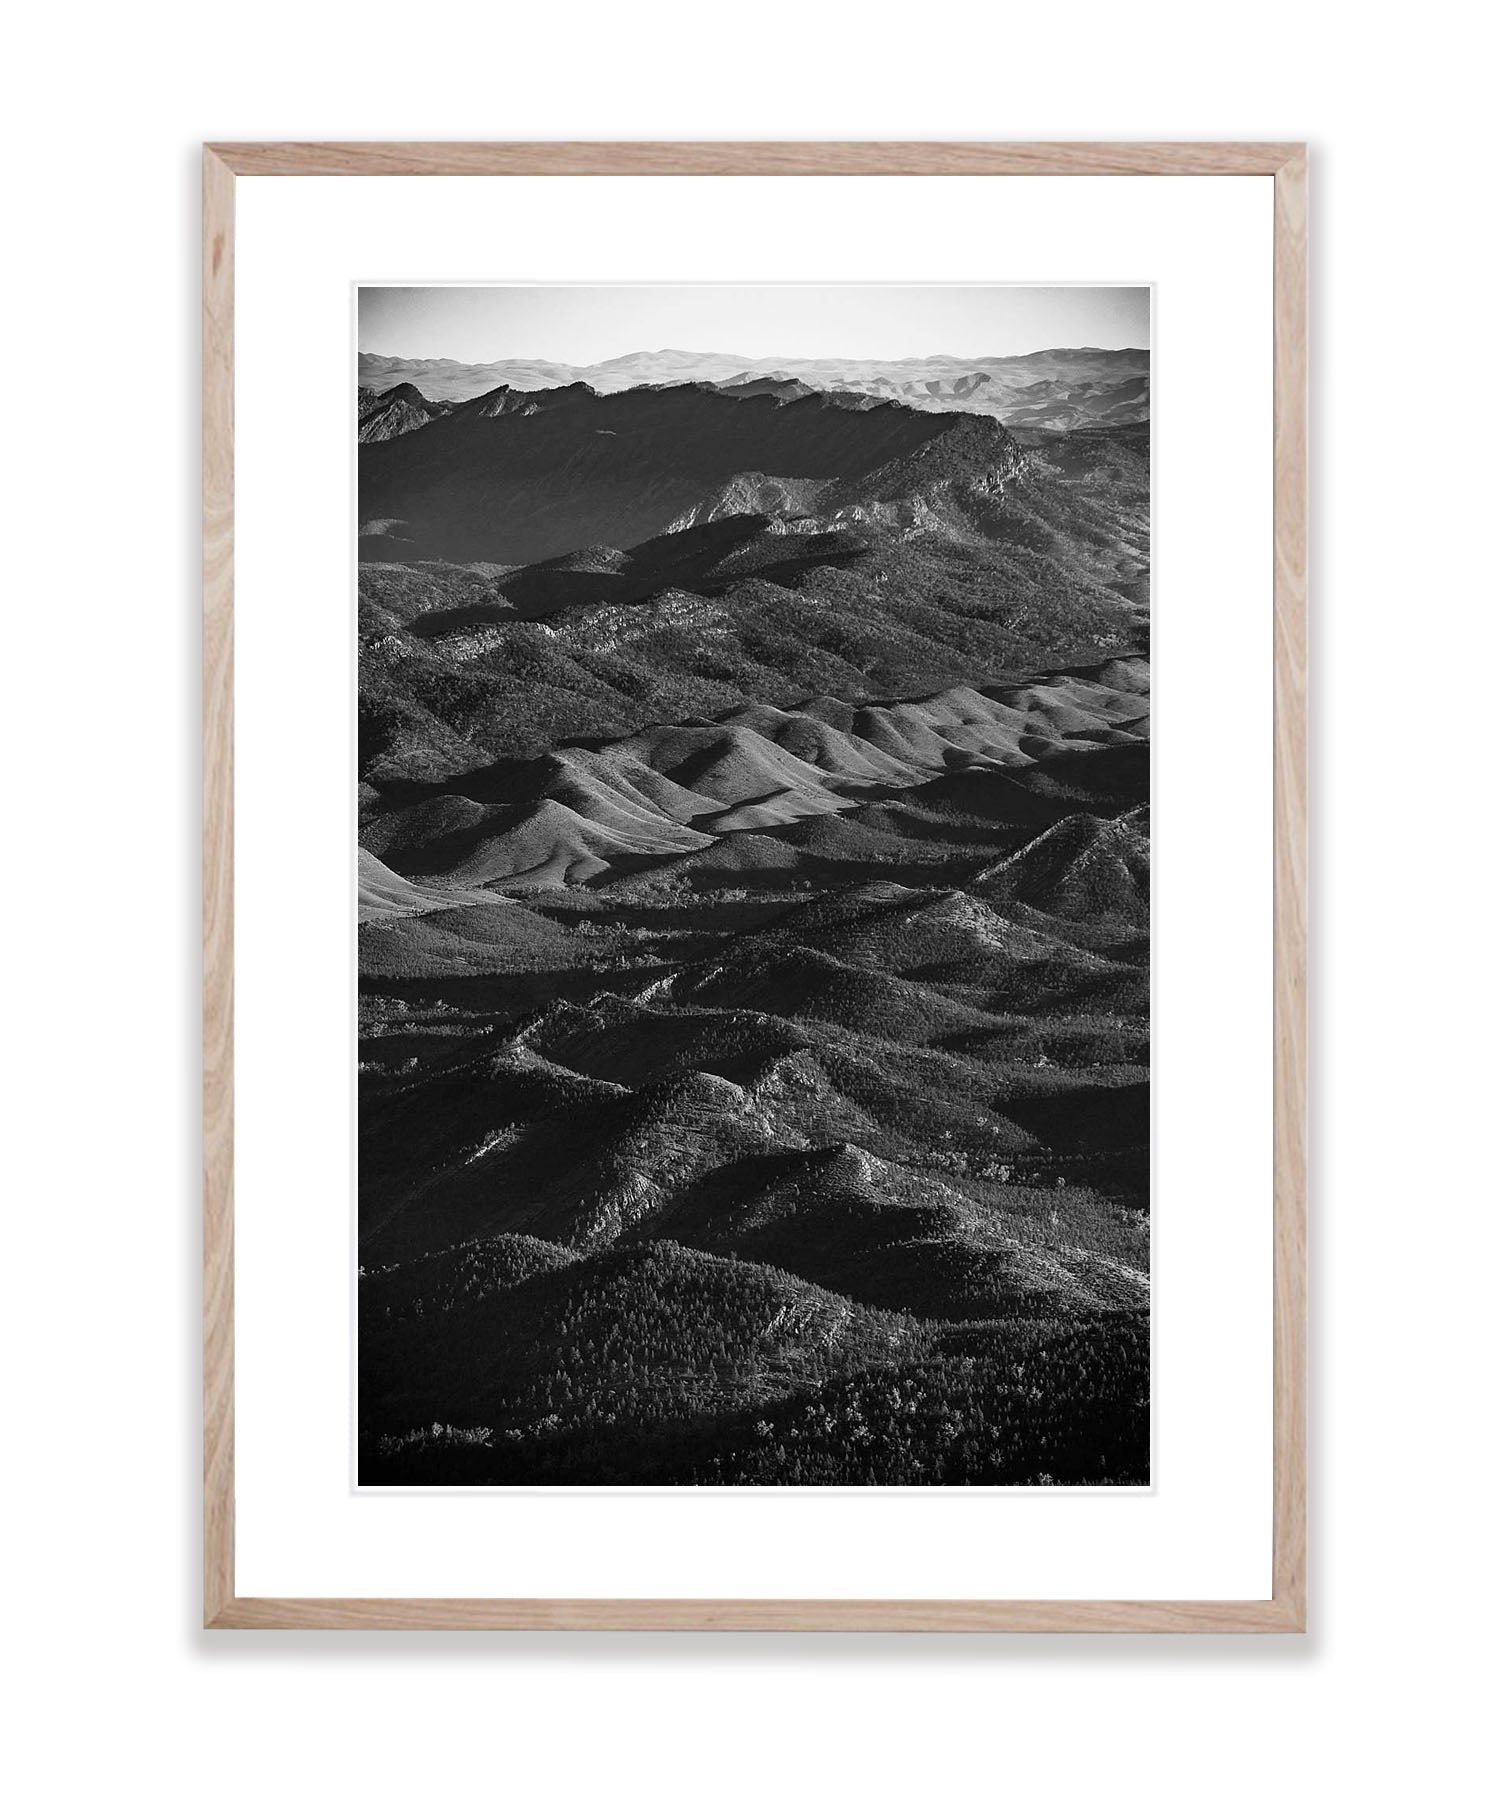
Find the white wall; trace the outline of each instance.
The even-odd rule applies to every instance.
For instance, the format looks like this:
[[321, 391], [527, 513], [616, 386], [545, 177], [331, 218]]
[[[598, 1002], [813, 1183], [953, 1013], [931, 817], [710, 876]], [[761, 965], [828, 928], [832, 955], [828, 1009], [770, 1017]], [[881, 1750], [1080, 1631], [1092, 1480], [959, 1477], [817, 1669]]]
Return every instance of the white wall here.
[[[862, 7], [775, 0], [720, 11], [701, 4], [330, 6], [262, 0], [259, 6], [31, 9], [11, 28], [4, 309], [6, 891], [15, 908], [7, 961], [8, 1148], [21, 1147], [4, 1214], [8, 1645], [18, 1662], [9, 1750], [41, 1759], [19, 1791], [249, 1794], [466, 1792], [915, 1793], [947, 1785], [1054, 1793], [1457, 1792], [1480, 1744], [1482, 1601], [1495, 1573], [1483, 1372], [1492, 1359], [1494, 1165], [1474, 1144], [1495, 1074], [1492, 858], [1496, 386], [1491, 71], [1457, 6], [1221, 10], [1194, 4]], [[197, 1631], [196, 1272], [196, 144], [205, 137], [573, 136], [1309, 137], [1315, 151], [1315, 1099], [1313, 1631], [1305, 1642], [213, 1638]]]

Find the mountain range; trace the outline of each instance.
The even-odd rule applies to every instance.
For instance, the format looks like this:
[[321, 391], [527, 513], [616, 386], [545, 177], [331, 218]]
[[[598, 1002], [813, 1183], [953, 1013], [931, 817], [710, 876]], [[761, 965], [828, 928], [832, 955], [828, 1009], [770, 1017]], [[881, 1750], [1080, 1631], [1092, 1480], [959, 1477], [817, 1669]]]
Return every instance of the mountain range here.
[[794, 369], [669, 367], [653, 352], [594, 379], [536, 365], [467, 397], [404, 381], [360, 393], [360, 1475], [369, 1485], [673, 1483], [1135, 1483], [1149, 1479], [1149, 424], [1024, 427], [960, 404], [985, 388], [956, 369], [922, 400], [815, 383]]
[[641, 386], [696, 383], [794, 395], [796, 390], [865, 395], [925, 411], [972, 411], [1010, 423], [1061, 431], [1085, 425], [1140, 423], [1149, 417], [1149, 350], [1060, 348], [1007, 357], [930, 356], [904, 359], [764, 358], [673, 350], [634, 353], [583, 366], [522, 358], [476, 364], [360, 353], [359, 385], [375, 395], [408, 384], [428, 402], [463, 402], [502, 386], [525, 392], [584, 383], [600, 394]]

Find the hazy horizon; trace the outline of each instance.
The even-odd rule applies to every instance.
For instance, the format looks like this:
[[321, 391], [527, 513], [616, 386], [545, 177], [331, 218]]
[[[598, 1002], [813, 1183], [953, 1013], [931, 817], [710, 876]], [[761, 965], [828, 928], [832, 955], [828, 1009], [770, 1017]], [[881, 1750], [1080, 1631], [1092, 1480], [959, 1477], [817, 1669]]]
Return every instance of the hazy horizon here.
[[910, 361], [933, 357], [1000, 358], [1058, 349], [1150, 349], [1150, 287], [805, 285], [746, 286], [364, 286], [359, 289], [359, 348], [363, 352], [411, 360], [446, 360], [469, 364], [531, 359], [587, 367], [661, 346], [687, 354], [727, 356], [750, 362], [824, 359]]

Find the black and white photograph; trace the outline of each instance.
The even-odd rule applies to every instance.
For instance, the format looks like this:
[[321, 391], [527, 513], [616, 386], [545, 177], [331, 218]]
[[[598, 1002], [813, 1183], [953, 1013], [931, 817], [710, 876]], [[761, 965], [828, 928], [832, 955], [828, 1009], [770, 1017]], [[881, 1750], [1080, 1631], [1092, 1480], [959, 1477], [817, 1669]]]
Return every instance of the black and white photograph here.
[[362, 1486], [1138, 1487], [1150, 1484], [1150, 289], [1144, 286], [786, 286], [364, 286], [357, 292], [358, 578], [358, 1479]]

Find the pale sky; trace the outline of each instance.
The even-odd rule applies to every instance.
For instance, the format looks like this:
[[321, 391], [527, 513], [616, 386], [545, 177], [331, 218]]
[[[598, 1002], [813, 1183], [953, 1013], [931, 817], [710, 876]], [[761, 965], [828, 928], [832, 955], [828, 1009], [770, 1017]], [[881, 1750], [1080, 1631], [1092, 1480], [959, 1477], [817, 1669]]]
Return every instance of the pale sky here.
[[866, 286], [787, 286], [365, 287], [360, 290], [360, 350], [389, 355], [483, 363], [512, 358], [533, 358], [583, 365], [635, 351], [673, 349], [760, 358], [898, 359], [943, 354], [996, 357], [1064, 347], [1149, 348], [1150, 289], [1142, 287]]

